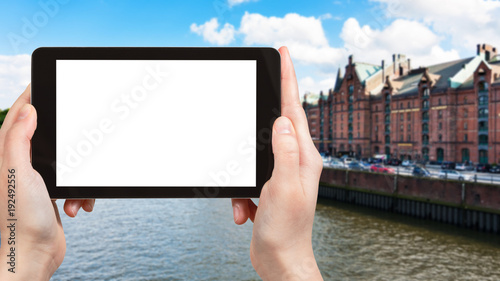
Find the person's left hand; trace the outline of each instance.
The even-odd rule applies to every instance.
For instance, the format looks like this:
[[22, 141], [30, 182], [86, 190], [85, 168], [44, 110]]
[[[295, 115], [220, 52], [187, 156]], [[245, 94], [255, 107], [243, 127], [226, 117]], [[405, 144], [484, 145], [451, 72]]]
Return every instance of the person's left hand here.
[[[37, 125], [37, 117], [35, 108], [30, 104], [30, 86], [28, 86], [9, 111], [0, 130], [0, 224], [1, 236], [0, 261], [0, 280], [48, 280], [61, 264], [64, 258], [66, 247], [64, 233], [56, 204], [49, 197], [44, 181], [38, 172], [32, 168], [30, 156], [30, 142]], [[93, 210], [95, 199], [65, 201], [64, 208], [65, 213], [71, 217], [75, 216], [81, 207], [88, 212]], [[7, 263], [12, 259], [7, 257], [10, 253], [11, 247], [15, 247], [15, 274], [8, 271], [11, 266]], [[12, 223], [16, 224], [15, 229], [7, 227]], [[17, 219], [11, 222], [7, 219]], [[9, 236], [15, 239], [8, 240]]]

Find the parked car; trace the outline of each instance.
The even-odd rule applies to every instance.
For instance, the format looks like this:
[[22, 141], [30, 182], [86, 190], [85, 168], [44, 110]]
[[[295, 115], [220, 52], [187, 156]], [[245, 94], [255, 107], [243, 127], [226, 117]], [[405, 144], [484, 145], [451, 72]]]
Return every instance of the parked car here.
[[394, 169], [392, 168], [386, 167], [382, 165], [379, 164], [375, 164], [370, 167], [370, 171], [374, 172], [385, 173], [394, 173]]
[[441, 168], [441, 169], [446, 170], [451, 170], [456, 168], [456, 163], [448, 161], [446, 161], [442, 163]]
[[426, 169], [422, 167], [416, 166], [413, 167], [412, 175], [418, 177], [430, 177], [432, 176], [430, 172]]
[[363, 171], [364, 169], [364, 167], [358, 162], [352, 162], [350, 163], [349, 163], [347, 167], [348, 167], [349, 170]]
[[343, 159], [344, 165], [348, 166], [348, 165], [354, 161], [354, 159], [352, 158], [347, 157]]
[[500, 166], [498, 165], [494, 166], [492, 166], [489, 170], [490, 173], [500, 173]]
[[401, 164], [401, 160], [394, 158], [393, 159], [389, 159], [387, 162], [387, 165], [398, 166]]
[[439, 178], [444, 179], [450, 179], [464, 181], [462, 180], [471, 181], [473, 180], [473, 176], [469, 175], [466, 175], [454, 170], [441, 170], [438, 175]]
[[471, 165], [466, 163], [457, 163], [455, 167], [456, 170], [463, 171], [473, 171], [475, 169], [474, 166]]
[[329, 164], [329, 165], [331, 168], [340, 169], [345, 169], [345, 166], [343, 162], [342, 162], [338, 159], [332, 159]]
[[488, 172], [491, 167], [489, 164], [477, 164], [476, 169], [477, 172]]
[[407, 167], [412, 167], [415, 163], [414, 161], [408, 160], [404, 160], [401, 164], [401, 166], [405, 167], [409, 168]]
[[363, 168], [365, 171], [369, 171], [370, 170], [371, 164], [367, 162], [360, 162], [360, 164]]

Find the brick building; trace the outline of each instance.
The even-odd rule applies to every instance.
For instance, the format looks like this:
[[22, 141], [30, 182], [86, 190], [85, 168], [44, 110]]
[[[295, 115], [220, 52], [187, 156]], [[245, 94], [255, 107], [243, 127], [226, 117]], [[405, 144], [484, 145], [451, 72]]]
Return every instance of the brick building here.
[[485, 44], [477, 45], [476, 56], [419, 68], [411, 68], [411, 60], [400, 54], [393, 55], [392, 62], [375, 65], [353, 61], [353, 55], [350, 56], [343, 75], [339, 68], [335, 86], [325, 94], [321, 92], [318, 100], [310, 103], [305, 95], [303, 104], [309, 121], [310, 132], [319, 151], [334, 155], [348, 152], [359, 157], [371, 157], [376, 154], [383, 154], [402, 159], [463, 162], [467, 160], [478, 163], [500, 163], [500, 58], [495, 47]]

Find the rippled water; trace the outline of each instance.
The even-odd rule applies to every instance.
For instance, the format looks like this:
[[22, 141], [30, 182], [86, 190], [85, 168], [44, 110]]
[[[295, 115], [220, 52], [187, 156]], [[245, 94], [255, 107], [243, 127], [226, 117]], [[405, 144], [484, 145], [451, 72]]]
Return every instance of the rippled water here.
[[[252, 225], [237, 226], [233, 223], [230, 199], [136, 199], [132, 200], [98, 200], [93, 213], [89, 214], [82, 212], [74, 219], [62, 215], [67, 241], [67, 252], [64, 262], [51, 280], [260, 280], [250, 264], [249, 251]], [[486, 234], [355, 206], [320, 200], [317, 209], [313, 235], [316, 257], [325, 280], [500, 280], [500, 238], [496, 235]], [[57, 204], [62, 210], [62, 201]]]

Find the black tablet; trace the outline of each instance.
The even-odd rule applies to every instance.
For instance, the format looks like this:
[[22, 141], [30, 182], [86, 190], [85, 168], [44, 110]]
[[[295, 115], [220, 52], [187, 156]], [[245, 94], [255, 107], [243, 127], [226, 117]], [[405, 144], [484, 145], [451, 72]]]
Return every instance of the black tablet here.
[[38, 125], [32, 140], [32, 165], [43, 177], [51, 198], [60, 198], [229, 197], [259, 197], [262, 186], [270, 177], [273, 167], [271, 136], [273, 122], [280, 114], [280, 55], [275, 49], [269, 48], [38, 48], [32, 54], [32, 74], [31, 101], [38, 114]]

